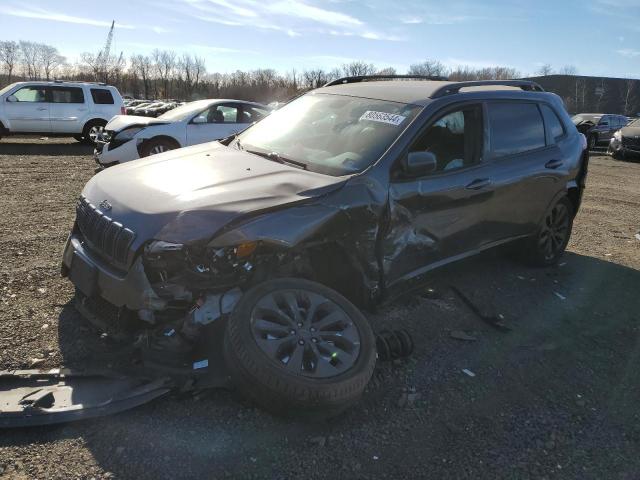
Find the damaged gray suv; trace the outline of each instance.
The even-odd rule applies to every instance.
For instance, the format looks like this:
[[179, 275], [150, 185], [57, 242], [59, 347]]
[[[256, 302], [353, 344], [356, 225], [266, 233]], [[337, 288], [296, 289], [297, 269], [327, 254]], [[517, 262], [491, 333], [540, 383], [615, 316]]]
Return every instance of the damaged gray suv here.
[[[432, 269], [512, 241], [533, 264], [553, 265], [565, 250], [584, 188], [588, 159], [585, 137], [576, 130], [559, 97], [528, 81], [454, 82], [403, 78], [349, 77], [303, 95], [241, 133], [222, 141], [185, 148], [111, 168], [91, 178], [77, 202], [77, 217], [65, 249], [62, 271], [76, 286], [78, 308], [86, 317], [107, 329], [114, 322], [147, 335], [145, 348], [161, 358], [178, 358], [186, 364], [196, 359], [194, 351], [210, 351], [209, 364], [218, 352], [236, 388], [255, 402], [276, 413], [339, 412], [359, 398], [372, 374], [377, 357], [373, 330], [360, 310], [393, 298], [420, 284]], [[216, 336], [203, 334], [216, 327]]]

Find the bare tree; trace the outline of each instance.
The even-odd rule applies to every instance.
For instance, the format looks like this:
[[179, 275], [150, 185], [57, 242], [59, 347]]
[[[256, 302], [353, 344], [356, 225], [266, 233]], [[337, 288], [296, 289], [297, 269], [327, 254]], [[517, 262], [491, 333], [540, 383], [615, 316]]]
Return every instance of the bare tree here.
[[436, 60], [428, 59], [422, 62], [410, 65], [408, 72], [409, 75], [432, 76], [447, 76], [447, 69], [444, 64]]
[[636, 88], [639, 81], [631, 79], [626, 79], [624, 83], [622, 90], [622, 94], [623, 112], [626, 115], [630, 115], [634, 113], [633, 108], [635, 104], [636, 92]]
[[347, 64], [342, 64], [342, 71], [345, 76], [355, 76], [372, 75], [376, 70], [374, 65], [361, 61], [354, 61]]
[[169, 85], [172, 73], [174, 71], [176, 64], [176, 52], [164, 50], [163, 51], [156, 49], [151, 53], [156, 71], [163, 84], [163, 93], [165, 99], [170, 97]]
[[577, 71], [578, 72], [576, 67], [572, 65], [564, 65], [558, 72], [559, 74], [566, 75], [574, 76], [577, 75]]
[[132, 56], [130, 61], [132, 70], [142, 81], [144, 94], [144, 98], [149, 98], [149, 92], [152, 69], [153, 66], [151, 58], [145, 55], [138, 54], [133, 56]]
[[396, 75], [397, 73], [395, 68], [391, 67], [388, 67], [381, 69], [376, 72], [376, 75]]
[[24, 76], [31, 80], [39, 79], [40, 73], [40, 68], [38, 51], [38, 47], [36, 43], [27, 41], [21, 41], [19, 43], [23, 67]]
[[607, 89], [603, 78], [601, 78], [599, 82], [599, 85], [596, 86], [595, 91], [596, 102], [595, 109], [598, 113], [600, 111], [600, 107], [603, 99], [607, 93]]
[[46, 80], [50, 80], [53, 74], [59, 66], [66, 62], [66, 58], [59, 53], [56, 47], [44, 44], [37, 44], [37, 52], [38, 62], [42, 67], [44, 74]]
[[542, 64], [536, 72], [537, 75], [542, 76], [547, 76], [552, 74], [553, 73], [553, 69], [551, 65], [549, 64]]
[[20, 59], [20, 50], [18, 42], [12, 41], [0, 41], [0, 59], [8, 76], [7, 82], [11, 83], [12, 76], [15, 69]]

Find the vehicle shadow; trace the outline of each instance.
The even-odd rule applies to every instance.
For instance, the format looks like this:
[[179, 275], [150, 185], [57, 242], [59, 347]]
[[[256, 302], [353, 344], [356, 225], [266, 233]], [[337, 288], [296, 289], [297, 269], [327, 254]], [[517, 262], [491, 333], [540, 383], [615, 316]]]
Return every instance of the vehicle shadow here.
[[[568, 457], [574, 449], [583, 455], [592, 447], [594, 459], [603, 453], [587, 440], [611, 429], [622, 442], [626, 429], [633, 429], [639, 385], [640, 359], [638, 326], [640, 271], [591, 257], [568, 252], [559, 266], [533, 270], [494, 252], [434, 272], [429, 285], [369, 316], [375, 329], [405, 327], [413, 336], [416, 347], [412, 358], [399, 363], [380, 363], [363, 401], [336, 420], [312, 424], [279, 419], [237, 401], [226, 391], [210, 391], [202, 398], [177, 394], [115, 416], [52, 427], [11, 430], [0, 435], [0, 448], [78, 438], [100, 468], [118, 478], [217, 478], [221, 477], [284, 478], [321, 464], [326, 477], [382, 476], [409, 477], [411, 471], [429, 464], [435, 478], [464, 476], [466, 472], [441, 461], [461, 444], [489, 469], [501, 468], [491, 460], [508, 454], [514, 447], [533, 460], [546, 456], [544, 443], [535, 442], [543, 433], [520, 435], [532, 414], [545, 416], [537, 429], [560, 430], [578, 443], [566, 445]], [[59, 343], [65, 365], [80, 365], [115, 347], [95, 333], [69, 302], [59, 317]], [[451, 285], [461, 289], [482, 312], [501, 314], [511, 331], [501, 331], [482, 321], [452, 293]], [[597, 418], [575, 402], [577, 392], [589, 392], [593, 406], [607, 405]], [[422, 396], [409, 410], [397, 403], [409, 381]], [[463, 342], [450, 338], [451, 330], [470, 331], [477, 341]], [[504, 471], [486, 470], [488, 476], [510, 476], [514, 467], [508, 462]], [[375, 462], [363, 460], [362, 451], [386, 454]], [[471, 368], [479, 377], [471, 379], [460, 373], [463, 367]], [[622, 447], [613, 440], [612, 451]]]
[[11, 138], [0, 139], [0, 155], [31, 155], [36, 156], [40, 155], [45, 156], [80, 156], [91, 155], [93, 152], [93, 146], [83, 144], [71, 139], [57, 139], [51, 139], [55, 141], [41, 140], [37, 138], [21, 138], [19, 142]]

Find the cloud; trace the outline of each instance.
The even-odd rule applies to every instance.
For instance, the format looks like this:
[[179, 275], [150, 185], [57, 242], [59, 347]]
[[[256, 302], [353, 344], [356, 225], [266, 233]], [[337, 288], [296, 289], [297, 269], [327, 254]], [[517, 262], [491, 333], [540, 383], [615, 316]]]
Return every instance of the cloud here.
[[[80, 17], [57, 13], [36, 7], [15, 8], [10, 6], [0, 6], [0, 14], [18, 17], [37, 19], [92, 26], [103, 27], [110, 27], [112, 22], [92, 19], [90, 18]], [[132, 25], [116, 23], [116, 28], [133, 29], [137, 27]]]
[[628, 48], [624, 48], [626, 49], [620, 49], [615, 52], [627, 58], [635, 58], [640, 56], [640, 50], [636, 50]]
[[350, 27], [363, 25], [362, 21], [356, 18], [346, 14], [309, 5], [298, 0], [283, 0], [267, 6], [267, 10], [274, 13], [295, 17], [302, 19], [309, 20], [334, 26]]

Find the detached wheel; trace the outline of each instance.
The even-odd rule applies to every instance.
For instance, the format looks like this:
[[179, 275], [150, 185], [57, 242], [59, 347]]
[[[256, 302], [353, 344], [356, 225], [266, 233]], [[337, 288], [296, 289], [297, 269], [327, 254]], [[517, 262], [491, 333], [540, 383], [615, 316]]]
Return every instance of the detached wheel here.
[[538, 266], [549, 266], [557, 263], [560, 258], [563, 254], [569, 241], [572, 229], [573, 221], [573, 207], [568, 198], [564, 197], [557, 202], [546, 214], [538, 230], [538, 233], [528, 241], [526, 252], [529, 263]]
[[104, 120], [94, 120], [87, 123], [83, 129], [82, 138], [81, 142], [88, 144], [95, 145], [104, 130], [106, 123]]
[[145, 142], [141, 149], [141, 156], [145, 157], [158, 154], [163, 153], [167, 151], [175, 149], [180, 147], [176, 142], [167, 139], [161, 138], [156, 139], [151, 139]]
[[318, 283], [301, 279], [286, 278], [267, 281], [251, 289], [241, 298], [230, 318], [225, 332], [224, 355], [232, 380], [240, 392], [260, 406], [277, 415], [313, 418], [325, 418], [337, 415], [359, 399], [372, 375], [376, 359], [375, 338], [367, 320], [357, 308], [338, 293]]

